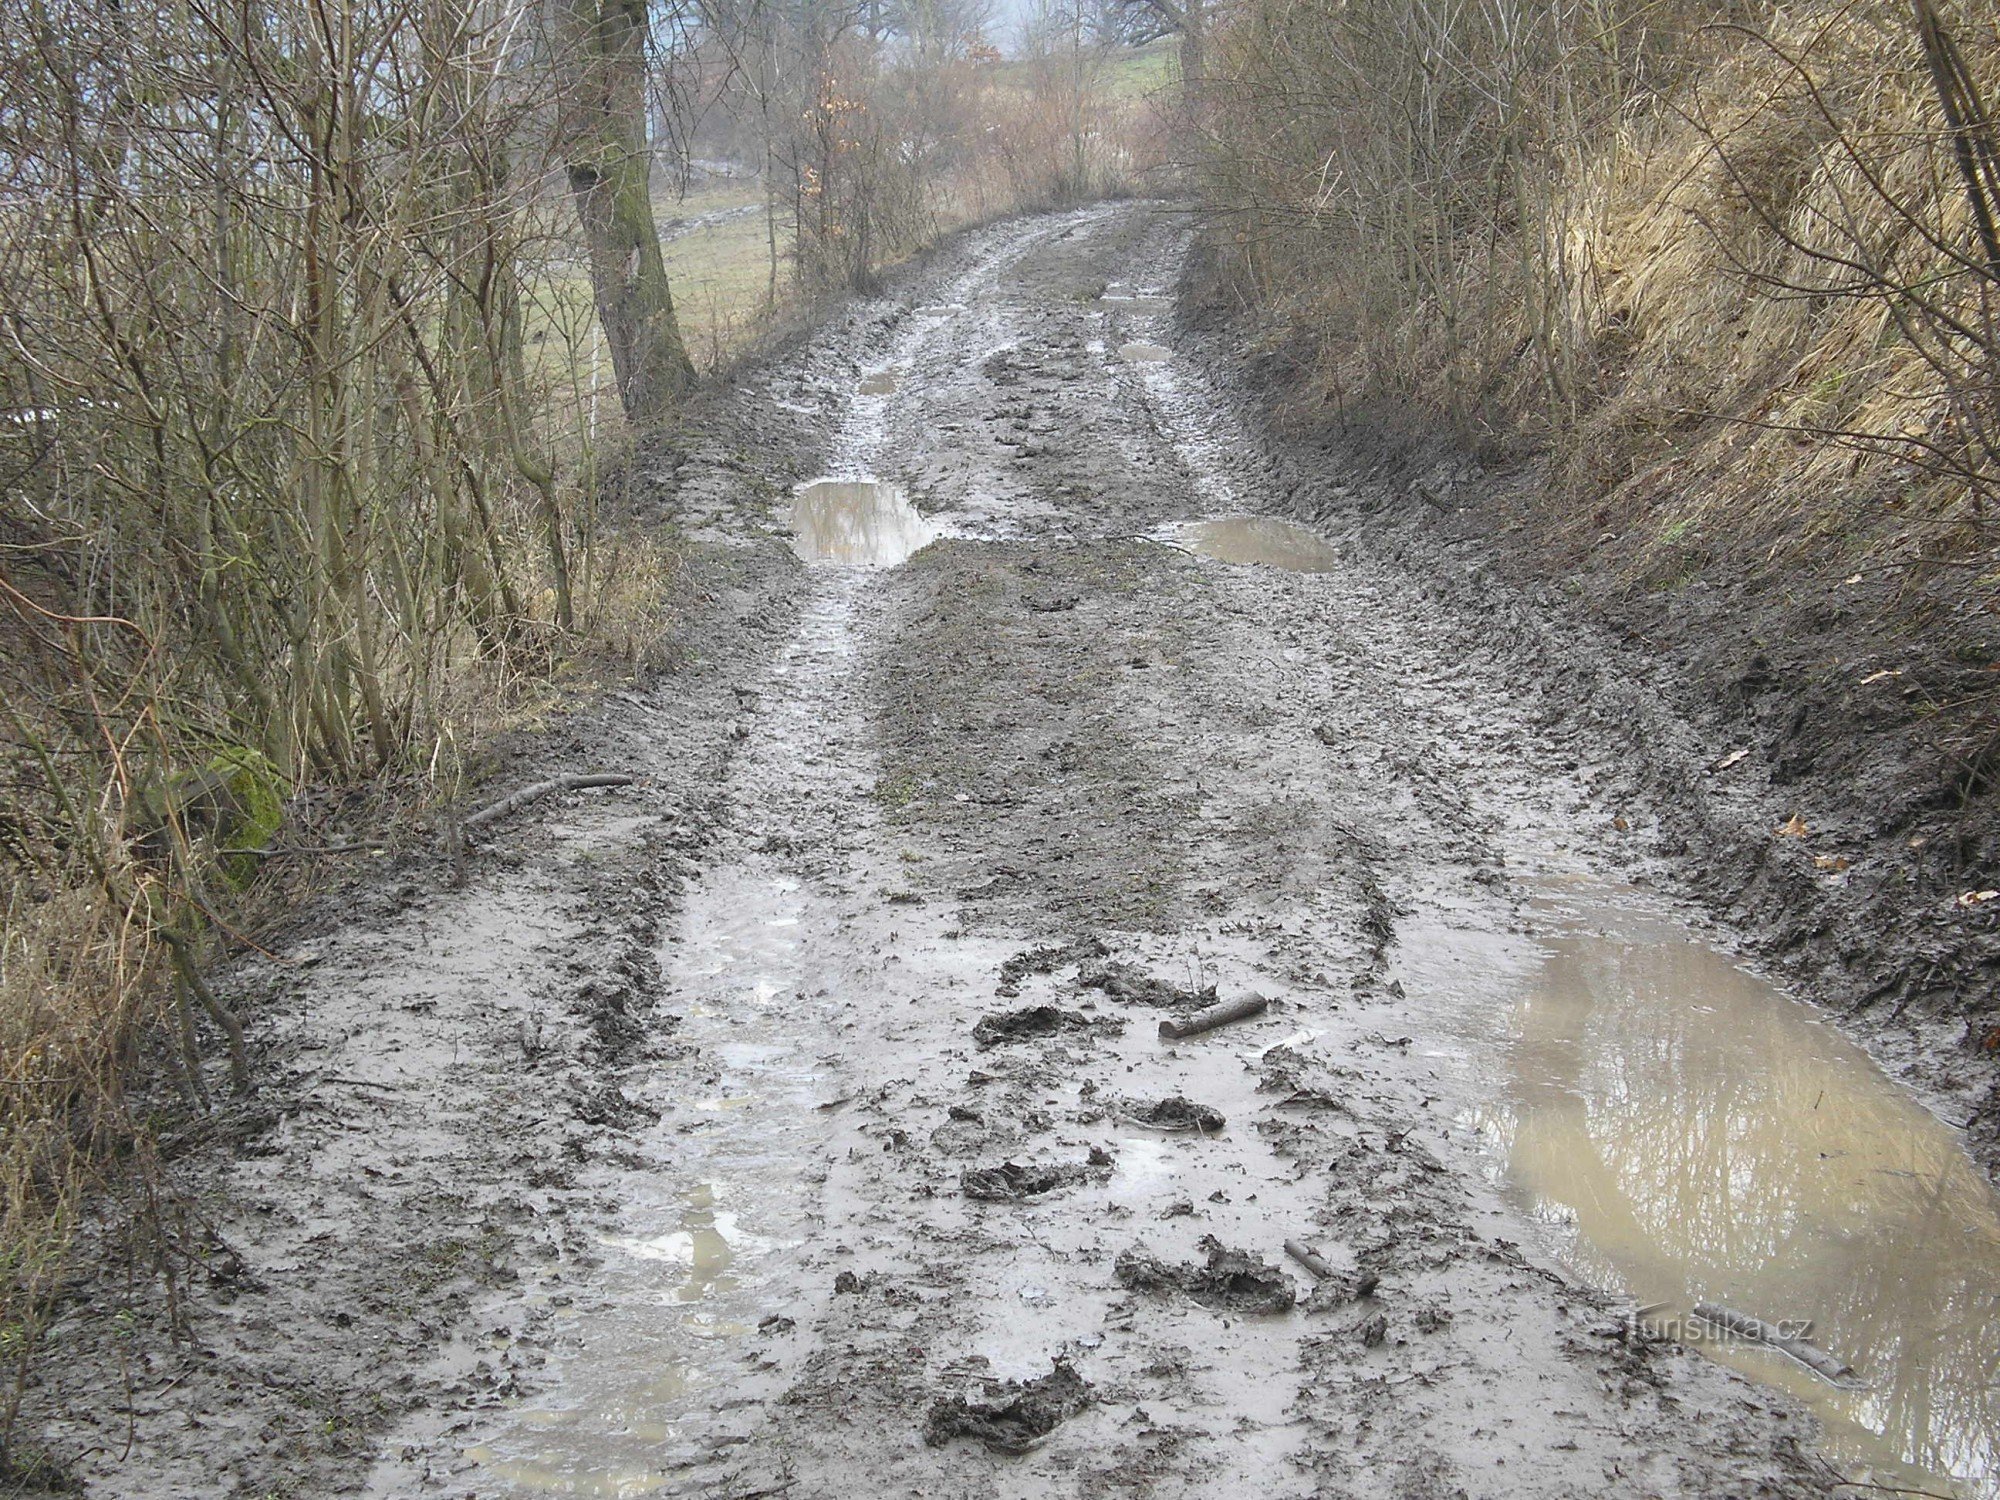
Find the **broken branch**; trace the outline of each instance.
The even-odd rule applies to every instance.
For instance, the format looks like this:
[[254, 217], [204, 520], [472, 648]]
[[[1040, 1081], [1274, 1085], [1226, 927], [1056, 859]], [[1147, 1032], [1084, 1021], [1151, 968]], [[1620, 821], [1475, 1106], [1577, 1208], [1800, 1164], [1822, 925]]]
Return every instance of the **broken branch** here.
[[461, 826], [466, 831], [489, 825], [520, 809], [555, 793], [575, 790], [632, 785], [635, 780], [633, 776], [618, 774], [580, 774], [559, 777], [532, 784], [513, 793], [467, 816]]
[[1184, 1021], [1162, 1020], [1158, 1032], [1162, 1039], [1177, 1039], [1201, 1034], [1226, 1024], [1256, 1016], [1268, 1008], [1270, 1001], [1264, 996], [1252, 994], [1245, 997], [1206, 1008]]

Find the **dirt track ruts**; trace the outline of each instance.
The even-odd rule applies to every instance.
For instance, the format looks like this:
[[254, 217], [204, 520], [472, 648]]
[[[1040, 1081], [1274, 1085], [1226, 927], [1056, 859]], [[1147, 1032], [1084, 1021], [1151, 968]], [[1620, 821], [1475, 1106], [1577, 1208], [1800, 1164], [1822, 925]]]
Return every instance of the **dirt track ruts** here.
[[[1289, 1496], [1821, 1494], [1809, 1423], [1778, 1398], [1673, 1345], [1634, 1334], [1611, 1300], [1566, 1278], [1493, 1184], [1460, 1112], [1478, 1084], [1394, 982], [1398, 922], [1414, 905], [1495, 934], [1520, 921], [1508, 870], [1525, 855], [1589, 860], [1579, 751], [1414, 580], [1358, 556], [1332, 574], [1217, 567], [1148, 539], [1176, 521], [1273, 506], [1271, 466], [1193, 363], [1122, 360], [1127, 339], [1171, 340], [1166, 314], [1101, 292], [1172, 284], [1185, 243], [1175, 218], [1120, 204], [982, 230], [714, 403], [661, 479], [661, 508], [687, 541], [676, 666], [645, 692], [611, 697], [558, 735], [551, 758], [645, 777], [496, 832], [464, 890], [437, 889], [419, 869], [230, 979], [258, 1034], [265, 1096], [234, 1139], [189, 1148], [213, 1223], [187, 1227], [186, 1353], [151, 1313], [116, 1322], [110, 1283], [81, 1295], [55, 1336], [59, 1364], [28, 1408], [45, 1441], [105, 1495], [511, 1494]], [[789, 483], [827, 469], [894, 481], [951, 533], [897, 569], [800, 568], [780, 537]], [[1163, 1043], [1158, 1010], [1084, 983], [1113, 962], [1184, 988], [1271, 996], [1266, 1015], [1203, 1037]], [[987, 1046], [972, 1035], [983, 1017], [1046, 1004], [1081, 1023]], [[1177, 1096], [1222, 1112], [1220, 1133], [1150, 1129], [1133, 1108]], [[1318, 1244], [1342, 1275], [1320, 1288], [1281, 1249], [1290, 1236]], [[894, 396], [856, 400], [862, 373], [900, 366]], [[1288, 1283], [1296, 1308], [1258, 1310]]]

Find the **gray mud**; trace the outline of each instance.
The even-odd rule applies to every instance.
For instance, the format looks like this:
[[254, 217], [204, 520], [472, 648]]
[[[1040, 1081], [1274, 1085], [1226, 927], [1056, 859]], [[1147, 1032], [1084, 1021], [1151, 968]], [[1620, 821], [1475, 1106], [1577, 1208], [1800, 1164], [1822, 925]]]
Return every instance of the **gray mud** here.
[[[690, 557], [673, 669], [565, 726], [545, 755], [643, 776], [499, 829], [462, 890], [413, 876], [228, 978], [260, 1041], [266, 1127], [189, 1153], [217, 1248], [177, 1287], [187, 1338], [109, 1283], [74, 1300], [27, 1421], [100, 1495], [1135, 1496], [1817, 1496], [1844, 1473], [1904, 1476], [1878, 1448], [1818, 1448], [1820, 1425], [1798, 1397], [1635, 1319], [1645, 1256], [1597, 1256], [1548, 1211], [1562, 1189], [1516, 1171], [1551, 1105], [1507, 1017], [1545, 944], [1537, 902], [1549, 879], [1603, 880], [1612, 821], [1506, 653], [1467, 654], [1450, 608], [1399, 569], [1279, 536], [1315, 566], [1164, 545], [1194, 523], [1267, 515], [1283, 499], [1241, 413], [1183, 354], [1159, 297], [1181, 266], [1181, 221], [1129, 203], [1018, 221], [972, 234], [699, 412], [701, 438], [648, 461]], [[1162, 1040], [1156, 1023], [1254, 992], [1269, 1008], [1197, 1037]], [[1916, 1457], [1981, 1479], [1985, 1432], [1962, 1422]], [[1285, 1256], [1288, 1238], [1316, 1247], [1324, 1280]], [[866, 371], [903, 371], [894, 390], [855, 391]], [[1636, 797], [1618, 815], [1643, 831], [1658, 820]], [[868, 492], [800, 490], [819, 475]]]

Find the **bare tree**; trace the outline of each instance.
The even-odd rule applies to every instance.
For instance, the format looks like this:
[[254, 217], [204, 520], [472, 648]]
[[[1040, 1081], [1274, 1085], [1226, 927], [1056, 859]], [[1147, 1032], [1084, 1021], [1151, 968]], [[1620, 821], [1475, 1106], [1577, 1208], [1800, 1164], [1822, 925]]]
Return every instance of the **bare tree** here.
[[693, 387], [696, 376], [679, 328], [651, 203], [651, 157], [647, 140], [647, 11], [645, 0], [570, 0], [570, 32], [564, 48], [564, 143], [567, 172], [584, 234], [598, 313], [626, 415], [636, 423], [656, 421]]

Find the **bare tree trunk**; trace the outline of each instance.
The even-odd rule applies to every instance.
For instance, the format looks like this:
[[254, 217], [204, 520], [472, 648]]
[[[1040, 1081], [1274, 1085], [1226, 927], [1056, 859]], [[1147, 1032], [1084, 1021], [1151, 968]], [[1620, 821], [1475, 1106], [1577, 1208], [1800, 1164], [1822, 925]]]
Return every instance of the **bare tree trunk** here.
[[573, 25], [565, 91], [567, 172], [587, 246], [597, 311], [609, 347], [624, 410], [635, 424], [656, 420], [693, 386], [696, 376], [678, 326], [651, 204], [645, 85], [647, 20], [645, 0], [569, 0]]

